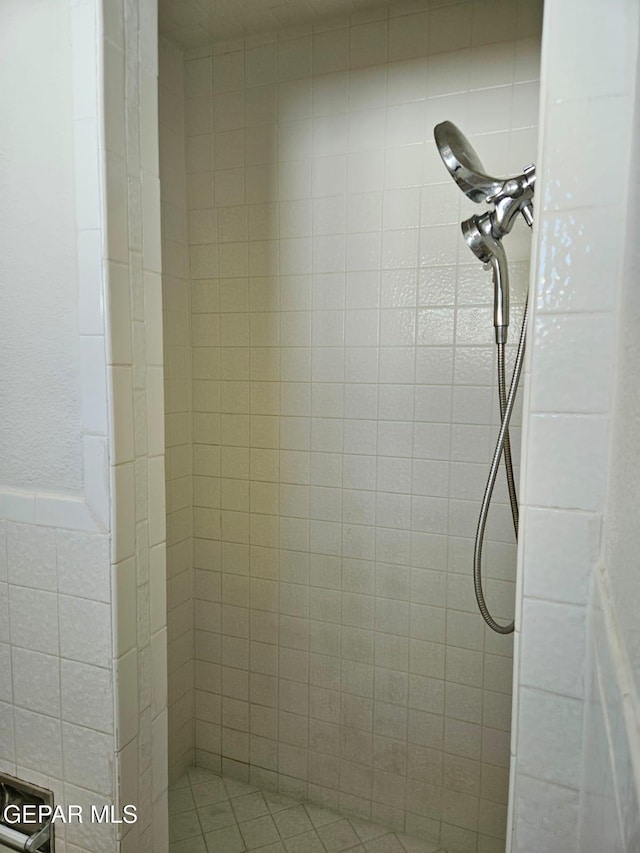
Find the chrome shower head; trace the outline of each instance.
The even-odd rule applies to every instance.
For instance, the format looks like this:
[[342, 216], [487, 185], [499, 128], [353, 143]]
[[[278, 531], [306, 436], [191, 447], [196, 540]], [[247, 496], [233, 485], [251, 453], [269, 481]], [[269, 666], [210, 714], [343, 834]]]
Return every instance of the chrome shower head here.
[[505, 180], [492, 177], [486, 174], [483, 164], [469, 141], [454, 123], [445, 120], [434, 127], [435, 140], [442, 159], [454, 180], [466, 195], [474, 202], [485, 202], [502, 190]]
[[518, 214], [521, 213], [530, 226], [534, 220], [532, 203], [535, 179], [535, 169], [532, 165], [525, 168], [522, 174], [514, 177], [497, 178], [487, 175], [483, 165], [468, 139], [451, 121], [444, 121], [434, 127], [434, 136], [441, 158], [454, 180], [466, 195], [475, 202], [486, 202], [494, 205], [494, 209], [479, 216], [473, 216], [462, 223], [463, 236], [470, 249], [485, 266], [492, 269], [495, 290], [494, 311], [494, 322], [497, 343], [505, 344], [509, 320], [509, 294], [507, 261], [501, 239], [509, 233]]

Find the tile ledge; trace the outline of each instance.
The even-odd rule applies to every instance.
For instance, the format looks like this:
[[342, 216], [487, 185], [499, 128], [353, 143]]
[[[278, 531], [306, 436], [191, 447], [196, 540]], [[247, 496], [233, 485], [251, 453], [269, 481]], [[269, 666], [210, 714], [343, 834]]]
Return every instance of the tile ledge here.
[[99, 533], [107, 532], [106, 528], [94, 513], [81, 492], [63, 492], [23, 489], [0, 484], [0, 518], [11, 521], [44, 526]]

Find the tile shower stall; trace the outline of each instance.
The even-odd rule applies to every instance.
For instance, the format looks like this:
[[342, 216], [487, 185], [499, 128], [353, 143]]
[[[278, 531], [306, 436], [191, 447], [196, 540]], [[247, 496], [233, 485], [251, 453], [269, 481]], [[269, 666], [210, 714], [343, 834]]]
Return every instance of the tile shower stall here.
[[[451, 119], [467, 133], [491, 172], [514, 173], [536, 159], [541, 3], [398, 4], [269, 33], [184, 47], [177, 31], [161, 38], [159, 97], [166, 445], [169, 782], [178, 783], [192, 764], [258, 787], [441, 844], [452, 853], [504, 852], [507, 810], [513, 642], [486, 629], [474, 600], [470, 566], [477, 513], [498, 422], [490, 278], [464, 244], [458, 222], [473, 211], [441, 163], [431, 133], [436, 122]], [[488, 598], [499, 619], [513, 618], [516, 557], [505, 490], [497, 494], [486, 547]], [[522, 228], [507, 241], [513, 290], [513, 330], [521, 317], [529, 275], [530, 235]], [[520, 418], [516, 413], [512, 438], [519, 459]]]
[[[63, 807], [138, 807], [136, 824], [56, 823], [55, 853], [608, 853], [638, 853], [640, 714], [637, 643], [640, 464], [637, 439], [640, 307], [637, 280], [640, 7], [636, 0], [546, 0], [540, 52], [540, 3], [526, 0], [113, 0], [3, 0], [0, 4], [0, 694], [0, 785], [16, 776]], [[536, 162], [535, 229], [513, 231], [505, 243], [512, 280], [512, 342], [522, 314], [531, 256], [530, 332], [522, 393], [512, 428], [523, 521], [516, 560], [504, 488], [497, 492], [486, 549], [487, 599], [500, 622], [516, 617], [514, 639], [487, 634], [474, 606], [471, 578], [471, 540], [497, 424], [490, 278], [464, 246], [458, 223], [480, 209], [463, 199], [437, 155], [431, 132], [443, 118], [458, 123], [492, 173], [508, 174]], [[0, 851], [23, 846], [0, 821]]]

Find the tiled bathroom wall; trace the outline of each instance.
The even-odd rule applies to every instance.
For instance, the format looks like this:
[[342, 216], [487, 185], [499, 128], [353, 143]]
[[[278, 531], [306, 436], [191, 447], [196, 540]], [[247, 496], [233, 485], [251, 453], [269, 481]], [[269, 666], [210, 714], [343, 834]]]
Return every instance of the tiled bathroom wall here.
[[[87, 822], [56, 825], [57, 849], [99, 853], [167, 849], [166, 758], [166, 641], [161, 291], [157, 132], [157, 29], [153, 2], [123, 5], [81, 0], [71, 3], [3, 4], [3, 57], [15, 99], [7, 108], [15, 143], [26, 150], [25, 188], [39, 174], [38, 200], [49, 217], [41, 240], [33, 216], [33, 194], [23, 192], [27, 207], [12, 207], [13, 227], [28, 238], [24, 245], [10, 238], [2, 251], [21, 260], [4, 294], [12, 311], [16, 288], [44, 307], [55, 295], [45, 336], [26, 325], [24, 354], [37, 352], [50, 375], [64, 377], [64, 382], [51, 381], [40, 401], [49, 420], [82, 417], [72, 441], [82, 447], [80, 486], [67, 479], [74, 469], [53, 481], [49, 470], [27, 483], [4, 482], [0, 488], [2, 595], [2, 767], [15, 775], [52, 788], [59, 805], [137, 805], [139, 820], [133, 828]], [[76, 376], [48, 341], [72, 333], [68, 343], [80, 367]], [[60, 178], [72, 191], [72, 228], [55, 182]], [[42, 431], [35, 420], [22, 428], [20, 440], [25, 446]], [[52, 273], [34, 275], [33, 255], [48, 258]], [[23, 358], [23, 385], [28, 388], [31, 356]], [[58, 157], [53, 140], [65, 140], [65, 157]], [[45, 88], [33, 70], [41, 68], [50, 76]], [[25, 133], [24, 121], [32, 121], [38, 133]], [[55, 283], [61, 268], [67, 279], [63, 288]], [[9, 441], [2, 452], [19, 457], [15, 452]], [[46, 256], [53, 246], [61, 258]], [[11, 160], [19, 175], [20, 157]]]
[[167, 533], [167, 600], [169, 719], [169, 765], [171, 778], [178, 778], [194, 761], [194, 672], [193, 583], [192, 408], [190, 330], [190, 309], [191, 301], [188, 266], [185, 163], [183, 52], [162, 39], [160, 45], [160, 86], [159, 90], [162, 222], [164, 354]]
[[163, 354], [159, 153], [158, 148], [158, 61], [157, 8], [154, 0], [135, 3], [105, 3], [103, 8], [104, 46], [104, 160], [105, 164], [108, 277], [106, 296], [109, 336], [107, 377], [110, 408], [112, 521], [111, 553], [114, 601], [115, 758], [117, 804], [136, 803], [138, 813], [137, 823], [117, 826], [118, 850], [127, 853], [145, 850], [161, 853], [168, 850], [167, 757], [168, 729], [167, 694], [167, 610]]
[[[408, 12], [406, 6], [187, 52], [184, 70], [193, 396], [193, 499], [195, 598], [195, 741], [197, 762], [424, 836], [440, 838], [450, 851], [501, 850], [505, 833], [511, 678], [511, 641], [486, 633], [476, 610], [471, 581], [471, 541], [496, 423], [490, 279], [463, 244], [458, 221], [477, 209], [464, 201], [440, 161], [431, 136], [434, 123], [451, 118], [471, 137], [490, 169], [507, 174], [536, 158], [540, 5], [479, 2]], [[506, 621], [513, 610], [515, 553], [503, 491], [499, 495], [487, 547], [488, 596], [498, 616]], [[514, 330], [518, 323], [528, 272], [529, 234], [513, 233], [509, 248], [515, 287]], [[185, 328], [182, 297], [169, 335]]]
[[[632, 851], [640, 839], [640, 697], [637, 659], [637, 617], [640, 589], [637, 572], [638, 528], [636, 511], [640, 465], [637, 436], [639, 398], [634, 389], [640, 358], [638, 335], [640, 316], [637, 283], [640, 255], [635, 229], [639, 211], [638, 197], [634, 190], [640, 182], [640, 166], [635, 155], [640, 139], [640, 89], [637, 84], [640, 67], [640, 43], [637, 10], [623, 3], [636, 27], [636, 82], [632, 112], [629, 100], [625, 98], [625, 114], [632, 117], [625, 241], [619, 311], [620, 320], [617, 343], [618, 366], [612, 413], [611, 465], [606, 515], [610, 520], [605, 530], [603, 558], [591, 605], [590, 656], [590, 701], [585, 724], [587, 751], [585, 763], [581, 817], [581, 845], [589, 853], [607, 845], [609, 836], [615, 837], [621, 850]], [[634, 47], [628, 42], [629, 64], [633, 69]]]
[[[530, 364], [523, 463], [523, 534], [520, 554], [522, 582], [518, 597], [516, 677], [512, 771], [512, 852], [636, 850], [640, 831], [638, 752], [639, 709], [628, 634], [637, 585], [635, 535], [637, 520], [627, 515], [637, 486], [633, 473], [636, 466], [637, 396], [631, 378], [637, 368], [637, 254], [635, 233], [624, 233], [635, 212], [637, 117], [638, 6], [632, 2], [549, 3], [545, 7], [542, 67], [541, 154], [537, 181], [538, 211]], [[580, 20], [580, 39], [575, 39], [575, 21]]]
[[[2, 153], [11, 163], [11, 181], [7, 182], [1, 240], [3, 258], [2, 315], [9, 330], [2, 340], [18, 360], [11, 363], [11, 380], [3, 389], [8, 429], [2, 429], [2, 455], [7, 462], [0, 487], [0, 627], [1, 645], [0, 765], [3, 771], [54, 790], [57, 802], [101, 805], [114, 800], [114, 713], [109, 536], [108, 437], [104, 317], [99, 308], [102, 290], [101, 193], [98, 169], [99, 111], [96, 53], [100, 34], [98, 3], [88, 0], [73, 5], [3, 3], [0, 26], [3, 60], [4, 115], [8, 129]], [[57, 828], [60, 844], [79, 851], [115, 849], [114, 827], [75, 825]], [[33, 71], [44, 62], [51, 77], [45, 90]], [[19, 389], [22, 399], [17, 408], [12, 405], [13, 389]], [[22, 469], [20, 461], [26, 454], [31, 462]], [[32, 319], [26, 308], [36, 303]]]
[[[102, 805], [114, 801], [113, 759], [114, 741], [113, 685], [111, 659], [110, 592], [108, 567], [109, 545], [107, 535], [10, 521], [1, 523], [0, 545], [4, 594], [2, 629], [2, 688], [0, 753], [2, 770], [53, 790], [57, 802]], [[114, 850], [115, 838], [113, 827], [73, 825], [57, 827], [57, 838], [71, 840], [79, 850]]]

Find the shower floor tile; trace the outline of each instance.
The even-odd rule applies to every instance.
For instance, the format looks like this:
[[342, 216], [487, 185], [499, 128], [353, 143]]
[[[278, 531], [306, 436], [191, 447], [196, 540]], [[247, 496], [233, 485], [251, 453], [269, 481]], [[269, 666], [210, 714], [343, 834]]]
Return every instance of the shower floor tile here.
[[169, 821], [170, 853], [246, 853], [253, 850], [262, 853], [363, 853], [446, 853], [433, 843], [399, 835], [382, 827], [355, 818], [351, 819], [327, 810], [229, 778], [219, 776], [202, 768], [192, 768], [169, 789]]

